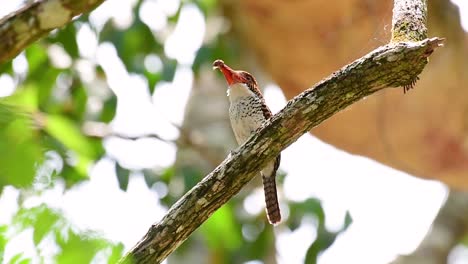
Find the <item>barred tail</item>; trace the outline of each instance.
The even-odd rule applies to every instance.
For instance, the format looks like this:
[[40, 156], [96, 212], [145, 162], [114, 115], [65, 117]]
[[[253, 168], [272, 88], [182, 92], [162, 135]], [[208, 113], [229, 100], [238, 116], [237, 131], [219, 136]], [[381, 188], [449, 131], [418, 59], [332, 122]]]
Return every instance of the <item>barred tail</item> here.
[[272, 224], [276, 224], [280, 222], [281, 220], [281, 216], [280, 211], [277, 194], [275, 175], [270, 176], [266, 176], [262, 174], [262, 175], [264, 190], [265, 197], [266, 209], [269, 221]]

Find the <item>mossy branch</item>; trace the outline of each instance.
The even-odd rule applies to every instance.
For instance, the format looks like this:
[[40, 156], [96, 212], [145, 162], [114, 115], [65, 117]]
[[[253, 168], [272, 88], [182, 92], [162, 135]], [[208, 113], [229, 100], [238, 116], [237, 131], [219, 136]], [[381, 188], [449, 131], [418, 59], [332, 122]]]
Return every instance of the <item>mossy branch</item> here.
[[395, 0], [394, 3], [392, 23], [392, 35], [391, 40], [392, 42], [411, 41], [419, 41], [423, 40], [427, 38], [427, 0]]
[[84, 13], [89, 12], [101, 4], [105, 0], [40, 0], [27, 5], [13, 13], [1, 19], [0, 20], [0, 65], [12, 59], [29, 45], [38, 39], [45, 36], [54, 29], [59, 28], [67, 24], [75, 17]]

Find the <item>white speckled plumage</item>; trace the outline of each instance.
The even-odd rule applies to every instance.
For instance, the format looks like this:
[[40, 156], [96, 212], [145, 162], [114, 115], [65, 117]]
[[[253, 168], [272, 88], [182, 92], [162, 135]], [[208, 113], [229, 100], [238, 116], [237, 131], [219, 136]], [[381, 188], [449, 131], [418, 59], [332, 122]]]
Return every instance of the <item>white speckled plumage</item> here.
[[[269, 110], [264, 103], [263, 98], [259, 98], [256, 94], [252, 92], [246, 84], [241, 83], [237, 83], [230, 86], [227, 93], [230, 101], [229, 113], [231, 125], [236, 139], [239, 145], [243, 144], [248, 138], [260, 128], [267, 119], [266, 119], [263, 108], [265, 108]], [[280, 163], [278, 158], [273, 161], [268, 163], [261, 171], [265, 192], [265, 201], [267, 204], [267, 209], [269, 220], [274, 224], [278, 223], [281, 217], [279, 212], [276, 189], [276, 184], [275, 180], [277, 167], [280, 164], [275, 164], [276, 162]]]
[[236, 139], [239, 144], [243, 144], [262, 124], [266, 120], [259, 106], [263, 102], [253, 94], [245, 84], [237, 83], [238, 84], [231, 85], [229, 89], [230, 90], [229, 97], [230, 103], [229, 114], [231, 123]]
[[[246, 140], [262, 126], [264, 122], [272, 116], [271, 112], [266, 105], [262, 96], [258, 89], [256, 81], [253, 76], [246, 72], [242, 71], [234, 71], [218, 59], [214, 64], [214, 68], [219, 68], [223, 73], [229, 86], [227, 94], [230, 102], [229, 114], [232, 128], [236, 139], [239, 145], [243, 144]], [[267, 213], [270, 223], [275, 224], [279, 223], [281, 219], [280, 209], [279, 207], [276, 186], [276, 174], [280, 161], [280, 155], [276, 159], [268, 163], [261, 171], [264, 188]]]

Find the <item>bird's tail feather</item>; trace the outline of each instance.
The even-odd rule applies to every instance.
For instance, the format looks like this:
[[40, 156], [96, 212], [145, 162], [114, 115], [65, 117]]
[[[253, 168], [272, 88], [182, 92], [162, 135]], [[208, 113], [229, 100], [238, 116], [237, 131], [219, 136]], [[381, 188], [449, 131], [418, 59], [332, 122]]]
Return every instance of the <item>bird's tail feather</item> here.
[[266, 176], [262, 174], [263, 183], [265, 196], [266, 210], [270, 224], [276, 224], [280, 222], [281, 220], [281, 216], [280, 211], [277, 194], [275, 175], [270, 176]]

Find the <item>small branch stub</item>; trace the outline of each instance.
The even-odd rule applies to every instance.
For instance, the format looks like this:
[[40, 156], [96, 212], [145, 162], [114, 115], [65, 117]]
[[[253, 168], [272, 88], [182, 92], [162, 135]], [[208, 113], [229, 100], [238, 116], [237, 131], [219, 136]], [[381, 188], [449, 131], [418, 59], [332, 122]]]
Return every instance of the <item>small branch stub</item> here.
[[[427, 0], [394, 0], [394, 4], [392, 22], [392, 33], [391, 42], [394, 43], [409, 41], [420, 41], [427, 38], [427, 29], [426, 25], [427, 19]], [[419, 79], [416, 75], [405, 84], [403, 86], [404, 93], [413, 88], [416, 83]]]
[[392, 33], [391, 42], [418, 41], [423, 40], [427, 38], [427, 29], [426, 25], [427, 15], [427, 0], [394, 0], [394, 4], [392, 22]]

